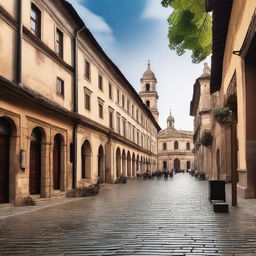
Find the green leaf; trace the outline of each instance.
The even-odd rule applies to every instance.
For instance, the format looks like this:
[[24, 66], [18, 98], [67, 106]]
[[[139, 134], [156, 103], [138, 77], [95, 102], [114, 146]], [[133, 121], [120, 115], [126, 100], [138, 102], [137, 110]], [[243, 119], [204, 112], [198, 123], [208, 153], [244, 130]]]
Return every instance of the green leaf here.
[[185, 53], [185, 50], [192, 50], [192, 63], [199, 63], [211, 54], [212, 44], [212, 16], [205, 12], [205, 0], [162, 0], [161, 3], [164, 7], [170, 7], [172, 10], [171, 14], [168, 19], [169, 29], [168, 37], [169, 39], [169, 46], [171, 50], [176, 50], [177, 55], [181, 55]]

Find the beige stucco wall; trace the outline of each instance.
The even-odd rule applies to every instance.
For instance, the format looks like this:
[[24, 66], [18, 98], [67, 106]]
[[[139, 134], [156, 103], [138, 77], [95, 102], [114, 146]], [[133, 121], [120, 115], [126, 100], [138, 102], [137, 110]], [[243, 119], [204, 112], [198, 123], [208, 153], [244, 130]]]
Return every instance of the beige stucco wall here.
[[0, 62], [0, 75], [5, 77], [9, 80], [11, 81], [15, 79], [15, 54], [14, 54], [16, 51], [14, 41], [15, 43], [16, 37], [16, 33], [15, 29], [5, 22], [4, 20], [0, 19], [0, 48], [1, 46], [0, 57], [1, 61]]
[[[11, 151], [11, 155], [13, 163], [10, 169], [11, 184], [10, 189], [10, 202], [20, 202], [25, 197], [29, 195], [29, 166], [30, 156], [29, 152], [30, 148], [30, 142], [31, 134], [34, 128], [39, 127], [42, 129], [44, 136], [43, 140], [42, 153], [43, 158], [41, 163], [42, 167], [41, 186], [41, 196], [46, 197], [53, 196], [55, 192], [52, 187], [53, 148], [54, 135], [61, 134], [63, 139], [62, 150], [62, 159], [61, 182], [61, 191], [66, 191], [72, 187], [72, 165], [70, 161], [70, 155], [69, 146], [72, 141], [72, 123], [66, 122], [49, 113], [44, 113], [41, 109], [29, 104], [24, 105], [24, 102], [16, 100], [15, 103], [8, 98], [1, 97], [0, 104], [0, 117], [8, 117], [14, 124], [13, 132], [17, 134], [15, 145], [15, 151]], [[26, 167], [23, 171], [20, 167], [19, 161], [20, 157], [20, 150], [25, 150], [26, 158]]]

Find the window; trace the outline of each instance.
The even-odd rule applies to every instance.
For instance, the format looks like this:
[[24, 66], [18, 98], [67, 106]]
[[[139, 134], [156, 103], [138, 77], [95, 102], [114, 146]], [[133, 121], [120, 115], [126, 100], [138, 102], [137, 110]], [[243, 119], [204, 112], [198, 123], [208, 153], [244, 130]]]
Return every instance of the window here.
[[146, 91], [150, 91], [150, 84], [146, 84]]
[[134, 143], [135, 141], [135, 127], [133, 125], [133, 132], [132, 139]]
[[167, 150], [167, 144], [165, 143], [163, 143], [163, 150]]
[[103, 119], [103, 105], [100, 103], [98, 104], [99, 108], [99, 117]]
[[146, 101], [146, 104], [149, 109], [150, 107], [150, 101], [148, 101], [150, 100]]
[[123, 120], [123, 136], [126, 137], [126, 120]]
[[137, 143], [139, 146], [139, 131], [137, 131]]
[[122, 96], [122, 105], [123, 109], [125, 105], [125, 98], [123, 94]]
[[128, 127], [127, 138], [130, 139], [131, 139], [131, 124], [132, 123], [128, 122]]
[[131, 114], [133, 118], [134, 116], [134, 105], [132, 105], [132, 113]]
[[63, 58], [63, 34], [58, 28], [56, 31], [56, 53], [59, 57]]
[[64, 98], [64, 81], [58, 77], [57, 80], [57, 86], [56, 91], [57, 95], [63, 96]]
[[136, 117], [137, 123], [139, 121], [138, 118], [139, 117], [138, 108], [136, 111]]
[[190, 150], [190, 143], [188, 141], [186, 144], [186, 149], [189, 150]]
[[86, 79], [90, 80], [90, 75], [91, 69], [90, 71], [91, 67], [90, 69], [90, 63], [86, 60], [85, 59], [84, 70], [84, 75]]
[[174, 144], [174, 149], [178, 149], [179, 147], [179, 145], [177, 141], [175, 141]]
[[130, 113], [130, 102], [127, 98], [127, 112]]
[[121, 115], [117, 114], [117, 133], [121, 134], [120, 133], [120, 116]]
[[112, 84], [109, 83], [109, 98], [112, 99]]
[[103, 80], [101, 75], [99, 75], [98, 78], [98, 88], [103, 91]]
[[110, 110], [109, 113], [109, 126], [112, 130], [113, 128], [113, 111]]
[[117, 102], [120, 103], [120, 93], [118, 89], [117, 90]]
[[85, 87], [84, 88], [84, 103], [85, 109], [90, 111], [91, 109], [91, 97], [92, 91]]
[[90, 95], [85, 93], [85, 108], [90, 111]]
[[39, 38], [41, 37], [41, 12], [38, 7], [34, 4], [32, 2], [31, 6], [30, 23], [31, 32], [36, 36]]

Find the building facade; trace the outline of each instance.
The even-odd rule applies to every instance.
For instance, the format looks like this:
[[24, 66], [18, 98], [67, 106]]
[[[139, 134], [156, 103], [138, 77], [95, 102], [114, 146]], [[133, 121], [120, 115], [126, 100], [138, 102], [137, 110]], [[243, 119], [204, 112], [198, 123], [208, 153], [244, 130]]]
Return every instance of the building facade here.
[[[207, 11], [213, 11], [213, 42], [212, 71], [210, 85], [211, 94], [219, 93], [220, 105], [222, 107], [228, 108], [231, 112], [230, 120], [226, 135], [223, 133], [223, 129], [218, 131], [214, 131], [214, 136], [219, 138], [213, 149], [214, 158], [213, 161], [219, 162], [221, 169], [225, 162], [229, 162], [231, 167], [232, 175], [231, 175], [233, 186], [236, 185], [237, 191], [239, 195], [245, 198], [255, 198], [256, 194], [256, 174], [255, 170], [256, 164], [255, 156], [256, 148], [256, 140], [255, 125], [256, 115], [254, 103], [255, 81], [255, 60], [256, 50], [255, 46], [256, 34], [256, 17], [255, 13], [256, 7], [256, 1], [228, 0], [220, 2], [209, 0], [206, 3]], [[229, 145], [230, 150], [224, 150], [220, 147], [225, 143]], [[225, 161], [218, 161], [218, 159], [225, 159]], [[233, 191], [235, 196], [235, 189]]]
[[193, 140], [193, 132], [176, 130], [174, 126], [175, 121], [173, 117], [170, 112], [170, 114], [167, 120], [167, 128], [159, 132], [158, 137], [158, 170], [187, 170], [194, 169], [194, 155], [193, 151], [194, 147]]
[[134, 89], [121, 72], [104, 52], [71, 5], [63, 0], [14, 0], [10, 1], [0, 0], [0, 56], [1, 60], [0, 65], [0, 203], [19, 203], [28, 195], [45, 197], [64, 196], [70, 188], [85, 186], [95, 182], [99, 179], [104, 182], [114, 182], [120, 175], [134, 177], [137, 169], [142, 172], [156, 168], [157, 158], [157, 133], [160, 128], [154, 117]]

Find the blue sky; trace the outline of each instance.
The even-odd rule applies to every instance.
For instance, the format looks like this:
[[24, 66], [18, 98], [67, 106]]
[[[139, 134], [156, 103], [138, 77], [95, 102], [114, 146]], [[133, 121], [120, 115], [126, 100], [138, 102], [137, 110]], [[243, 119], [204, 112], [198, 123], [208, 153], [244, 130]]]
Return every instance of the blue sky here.
[[72, 4], [100, 44], [109, 56], [120, 69], [139, 93], [140, 87], [140, 79], [147, 66], [147, 60], [151, 59], [151, 67], [157, 77], [158, 83], [157, 87], [159, 95], [158, 107], [160, 112], [159, 123], [162, 129], [166, 128], [166, 120], [171, 109], [174, 117], [176, 121], [174, 126], [178, 129], [187, 130], [193, 130], [193, 118], [189, 116], [189, 107], [192, 96], [193, 85], [197, 77], [202, 74], [203, 67], [203, 63], [197, 64], [192, 64], [189, 52], [180, 57], [168, 48], [168, 41], [167, 37], [168, 29], [167, 19], [171, 11], [170, 9], [164, 8], [160, 5], [161, 0], [67, 0]]

